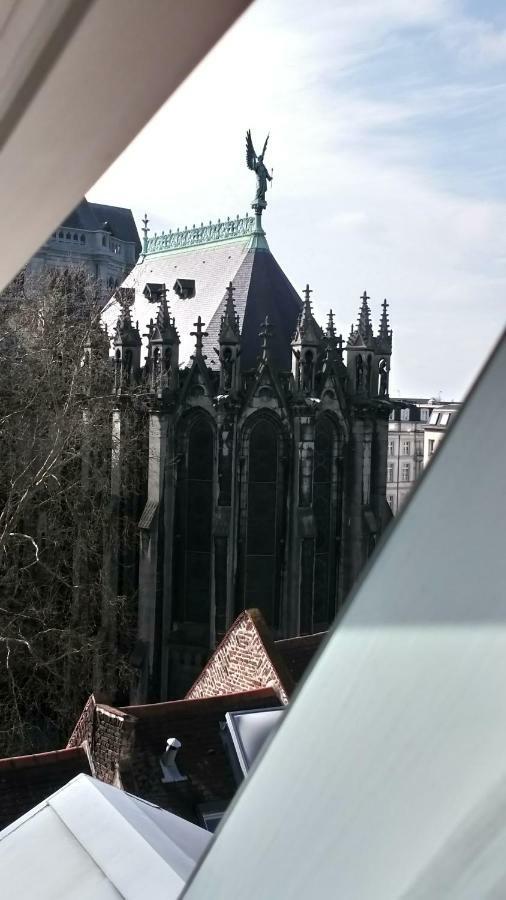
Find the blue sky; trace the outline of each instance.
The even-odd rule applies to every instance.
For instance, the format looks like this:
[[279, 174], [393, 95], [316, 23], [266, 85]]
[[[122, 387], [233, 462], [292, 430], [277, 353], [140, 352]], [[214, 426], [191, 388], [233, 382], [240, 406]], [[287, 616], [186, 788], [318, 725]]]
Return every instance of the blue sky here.
[[394, 334], [391, 393], [461, 399], [506, 321], [506, 187], [504, 157], [506, 138], [506, 4], [495, 2], [451, 2], [447, 0], [357, 0], [348, 3], [331, 0], [257, 0], [89, 193], [88, 198], [132, 207], [139, 221], [146, 209], [155, 231], [246, 213], [254, 191], [254, 178], [244, 163], [244, 133], [250, 126], [257, 144], [271, 131], [267, 162], [275, 171], [264, 221], [271, 249], [297, 289], [311, 282], [316, 312], [323, 321], [331, 306], [346, 337], [359, 307], [359, 295], [367, 288], [376, 321], [383, 297], [388, 297]]

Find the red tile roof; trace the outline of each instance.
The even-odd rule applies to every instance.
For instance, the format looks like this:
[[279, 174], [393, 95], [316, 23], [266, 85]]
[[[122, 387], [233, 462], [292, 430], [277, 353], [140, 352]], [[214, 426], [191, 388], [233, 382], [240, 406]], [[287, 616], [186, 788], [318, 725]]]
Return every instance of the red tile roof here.
[[[198, 804], [212, 800], [230, 801], [237, 787], [221, 734], [221, 725], [227, 712], [250, 709], [280, 706], [279, 698], [272, 688], [263, 688], [250, 691], [198, 699], [174, 701], [138, 706], [125, 707], [122, 711], [136, 718], [134, 744], [130, 758], [121, 765], [120, 776], [125, 789], [196, 822], [195, 811]], [[160, 758], [170, 737], [176, 737], [181, 743], [176, 762], [180, 772], [188, 777], [189, 781], [166, 785], [161, 780]]]
[[63, 786], [79, 773], [92, 774], [86, 748], [81, 746], [75, 748], [23, 756], [0, 759], [0, 829], [4, 828]]

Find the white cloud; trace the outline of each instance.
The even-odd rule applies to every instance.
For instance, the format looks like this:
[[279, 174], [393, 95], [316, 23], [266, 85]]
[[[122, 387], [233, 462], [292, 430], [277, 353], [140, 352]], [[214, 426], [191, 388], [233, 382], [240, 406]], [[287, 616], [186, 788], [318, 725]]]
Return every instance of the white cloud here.
[[443, 37], [450, 47], [458, 53], [466, 63], [475, 66], [489, 66], [504, 63], [506, 59], [506, 29], [499, 27], [495, 24], [475, 18], [462, 17], [447, 23], [443, 33]]

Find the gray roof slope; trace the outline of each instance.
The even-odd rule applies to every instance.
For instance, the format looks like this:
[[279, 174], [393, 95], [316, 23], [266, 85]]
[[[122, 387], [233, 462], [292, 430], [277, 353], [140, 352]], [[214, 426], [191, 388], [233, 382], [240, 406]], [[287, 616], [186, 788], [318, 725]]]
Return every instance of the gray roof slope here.
[[90, 203], [100, 228], [107, 221], [111, 227], [114, 236], [124, 241], [134, 243], [136, 247], [136, 252], [140, 254], [141, 248], [141, 243], [133, 215], [131, 210], [127, 208], [95, 203]]
[[61, 227], [78, 228], [86, 230], [99, 230], [103, 228], [104, 223], [108, 222], [115, 237], [126, 242], [135, 243], [137, 254], [141, 249], [141, 243], [131, 209], [102, 204], [91, 203], [84, 197], [78, 205], [63, 222]]
[[[268, 313], [274, 331], [272, 346], [274, 359], [284, 368], [290, 368], [290, 342], [302, 303], [295, 290], [268, 249], [251, 248], [251, 235], [235, 239], [143, 256], [124, 282], [123, 287], [135, 287], [136, 294], [131, 319], [139, 321], [141, 332], [145, 331], [150, 319], [155, 318], [157, 307], [149, 302], [142, 294], [146, 282], [165, 283], [167, 287], [167, 297], [180, 339], [180, 364], [187, 364], [194, 350], [195, 338], [191, 336], [198, 314], [205, 324], [208, 337], [203, 340], [208, 366], [216, 368], [219, 362], [213, 348], [218, 347], [218, 336], [221, 318], [224, 310], [227, 284], [232, 281], [234, 288], [234, 299], [242, 333], [242, 368], [254, 367], [260, 344], [258, 333], [261, 324]], [[177, 278], [195, 279], [195, 297], [182, 300], [172, 289]], [[103, 316], [110, 327], [114, 327], [119, 311], [117, 302], [112, 298]]]
[[2, 873], [2, 897], [23, 900], [36, 896], [40, 900], [53, 900], [57, 898], [88, 900], [106, 900], [121, 897], [131, 900], [167, 900], [178, 897], [211, 838], [207, 831], [149, 803], [85, 775], [79, 775], [0, 833], [0, 865]]
[[66, 218], [62, 223], [61, 227], [80, 228], [88, 230], [95, 230], [99, 227], [97, 221], [90, 204], [84, 197], [78, 205]]

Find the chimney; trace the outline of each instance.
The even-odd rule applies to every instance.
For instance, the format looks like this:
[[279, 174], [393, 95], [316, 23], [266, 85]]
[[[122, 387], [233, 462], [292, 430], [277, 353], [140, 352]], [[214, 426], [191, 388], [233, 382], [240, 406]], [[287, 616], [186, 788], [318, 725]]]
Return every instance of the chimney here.
[[186, 781], [188, 778], [180, 773], [176, 763], [176, 756], [181, 747], [181, 743], [176, 737], [172, 737], [167, 740], [166, 749], [160, 758], [160, 766], [162, 770], [162, 783], [173, 783]]

